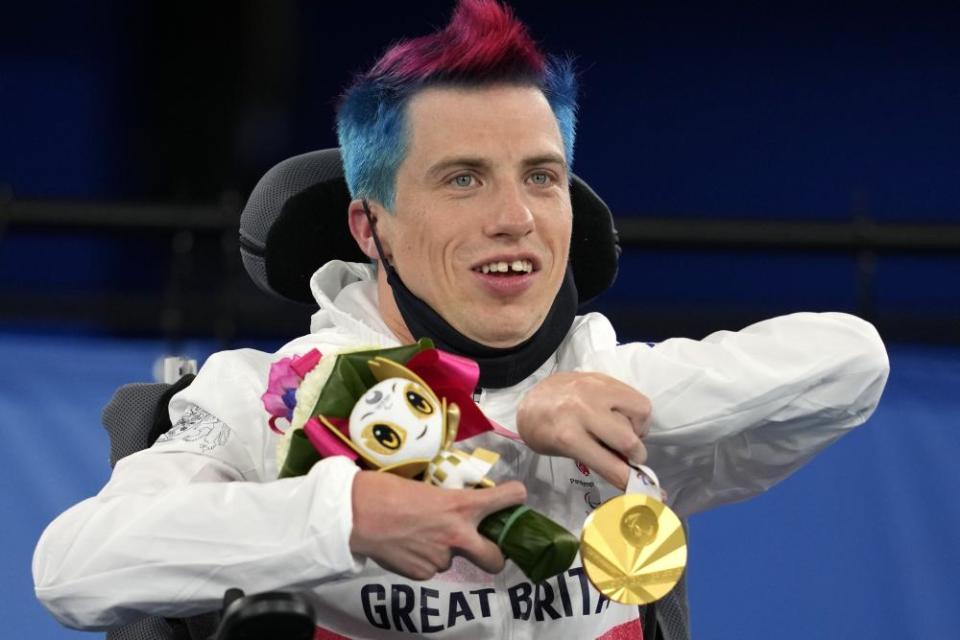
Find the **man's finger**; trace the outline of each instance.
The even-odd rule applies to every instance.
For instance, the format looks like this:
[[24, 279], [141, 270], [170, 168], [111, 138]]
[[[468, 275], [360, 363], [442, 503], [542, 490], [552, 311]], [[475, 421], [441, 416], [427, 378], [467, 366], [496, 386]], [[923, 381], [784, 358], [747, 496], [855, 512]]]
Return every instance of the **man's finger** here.
[[630, 419], [620, 412], [614, 410], [598, 413], [593, 419], [593, 423], [590, 430], [599, 441], [613, 452], [632, 464], [643, 464], [646, 459], [646, 449], [641, 439], [637, 434]]
[[495, 543], [478, 534], [469, 538], [467, 542], [458, 550], [458, 554], [466, 558], [481, 569], [489, 573], [499, 573], [503, 568], [505, 564], [505, 558]]
[[628, 453], [621, 453], [620, 449], [626, 449], [632, 453], [638, 444], [642, 444], [630, 428], [621, 413], [608, 412], [592, 415], [593, 425], [589, 432], [579, 429], [562, 429], [562, 454], [580, 461], [596, 472], [609, 482], [621, 489], [625, 489], [629, 474], [629, 467], [625, 459]]
[[629, 451], [625, 453], [627, 460], [630, 464], [635, 466], [644, 465], [647, 460], [647, 450], [645, 445], [642, 441], [638, 441], [634, 447]]
[[413, 580], [428, 580], [434, 577], [437, 572], [435, 566], [426, 560], [416, 556], [404, 558], [403, 562], [395, 564], [385, 559], [378, 559], [374, 561], [384, 569], [390, 572], [398, 574]]
[[475, 525], [488, 515], [507, 507], [522, 504], [526, 499], [526, 490], [523, 484], [517, 481], [511, 481], [489, 488], [469, 490], [474, 500], [475, 518]]
[[638, 435], [642, 437], [647, 433], [643, 430], [650, 417], [652, 406], [648, 398], [634, 388], [610, 376], [606, 376], [606, 388], [608, 392], [607, 403], [613, 410], [621, 413], [629, 419]]
[[579, 450], [577, 458], [589, 468], [597, 473], [608, 482], [624, 491], [629, 478], [630, 468], [626, 461], [612, 451], [598, 442], [594, 441], [588, 441]]
[[629, 463], [635, 466], [645, 464], [647, 457], [647, 450], [640, 436], [634, 431], [630, 420], [626, 416], [614, 410], [611, 415], [618, 416], [622, 420], [627, 434], [622, 436], [622, 445], [615, 448], [615, 452]]
[[613, 412], [617, 413], [624, 416], [630, 424], [633, 431], [639, 438], [644, 438], [649, 434], [650, 416], [649, 410], [646, 415], [628, 415], [615, 408]]

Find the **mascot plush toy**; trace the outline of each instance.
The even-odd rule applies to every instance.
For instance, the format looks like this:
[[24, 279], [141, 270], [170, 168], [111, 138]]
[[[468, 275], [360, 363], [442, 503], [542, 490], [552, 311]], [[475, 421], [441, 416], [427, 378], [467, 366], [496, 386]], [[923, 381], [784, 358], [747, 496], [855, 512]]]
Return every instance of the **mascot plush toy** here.
[[[453, 447], [455, 443], [493, 428], [471, 398], [480, 371], [473, 361], [435, 349], [427, 339], [398, 348], [345, 353], [324, 357], [316, 350], [272, 364], [267, 391], [262, 397], [270, 428], [283, 435], [278, 452], [280, 478], [305, 474], [317, 460], [333, 455], [347, 456], [364, 469], [396, 474], [433, 483], [446, 489], [493, 486], [487, 475], [498, 459], [498, 454], [478, 447], [470, 453]], [[497, 544], [506, 557], [516, 563], [531, 581], [538, 583], [569, 568], [579, 548], [579, 540], [563, 527], [522, 504], [493, 513], [481, 522], [477, 530]], [[280, 420], [289, 424], [281, 430]]]

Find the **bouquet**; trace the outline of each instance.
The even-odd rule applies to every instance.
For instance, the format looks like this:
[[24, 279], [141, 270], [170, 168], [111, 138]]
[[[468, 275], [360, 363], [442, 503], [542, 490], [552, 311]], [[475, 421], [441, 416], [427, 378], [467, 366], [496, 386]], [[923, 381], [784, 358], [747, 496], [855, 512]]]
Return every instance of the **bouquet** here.
[[[486, 476], [500, 456], [480, 447], [469, 453], [453, 446], [457, 442], [492, 429], [492, 425], [471, 399], [480, 371], [474, 361], [435, 349], [428, 339], [395, 348], [342, 353], [326, 357], [314, 349], [300, 356], [285, 358], [271, 365], [267, 391], [262, 397], [270, 428], [283, 436], [278, 452], [279, 477], [305, 475], [315, 462], [332, 455], [344, 455], [366, 470], [395, 473], [408, 478], [422, 480], [446, 488], [485, 487], [493, 484]], [[496, 543], [506, 557], [514, 562], [536, 584], [568, 568], [579, 549], [579, 539], [552, 520], [522, 504], [492, 513], [479, 523], [478, 532]], [[286, 429], [279, 427], [281, 421], [288, 422]]]

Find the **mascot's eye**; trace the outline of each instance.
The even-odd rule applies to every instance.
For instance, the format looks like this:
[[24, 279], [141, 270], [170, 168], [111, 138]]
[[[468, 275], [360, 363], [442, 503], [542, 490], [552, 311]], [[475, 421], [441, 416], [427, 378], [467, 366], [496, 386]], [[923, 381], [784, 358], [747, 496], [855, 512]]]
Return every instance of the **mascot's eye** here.
[[384, 456], [392, 456], [403, 450], [407, 434], [403, 427], [385, 420], [376, 420], [365, 425], [357, 442], [369, 451]]
[[405, 391], [405, 397], [410, 408], [417, 414], [424, 416], [428, 416], [434, 414], [434, 407], [430, 400], [423, 395], [411, 384]]
[[390, 450], [396, 450], [404, 443], [399, 434], [391, 426], [384, 424], [375, 424], [372, 429], [372, 433], [376, 441], [382, 446]]

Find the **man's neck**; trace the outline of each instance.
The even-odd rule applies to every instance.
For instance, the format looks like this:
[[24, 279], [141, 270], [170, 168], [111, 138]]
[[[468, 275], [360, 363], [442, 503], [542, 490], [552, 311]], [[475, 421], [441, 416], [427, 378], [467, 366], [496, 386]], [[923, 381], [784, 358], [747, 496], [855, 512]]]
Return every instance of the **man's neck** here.
[[[480, 386], [498, 389], [513, 386], [539, 368], [556, 351], [572, 325], [576, 312], [577, 293], [571, 270], [568, 265], [563, 284], [545, 321], [530, 339], [511, 348], [498, 348], [486, 346], [460, 333], [434, 310], [408, 290], [397, 274], [391, 270], [391, 276], [382, 268], [378, 273], [378, 307], [384, 323], [401, 343], [413, 342], [413, 332], [408, 327], [408, 321], [421, 336], [431, 338], [437, 347], [475, 360], [480, 367]], [[399, 304], [394, 290], [400, 290]]]

